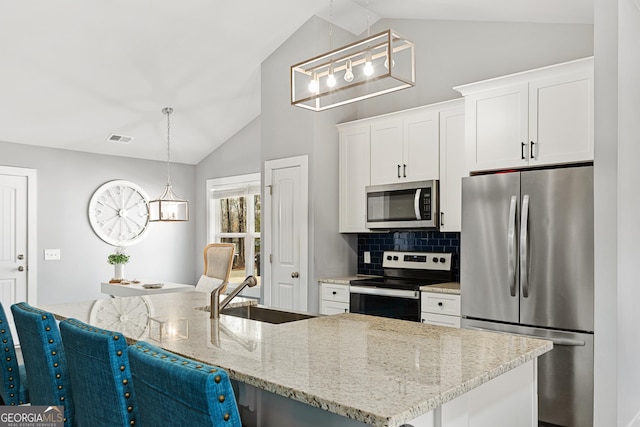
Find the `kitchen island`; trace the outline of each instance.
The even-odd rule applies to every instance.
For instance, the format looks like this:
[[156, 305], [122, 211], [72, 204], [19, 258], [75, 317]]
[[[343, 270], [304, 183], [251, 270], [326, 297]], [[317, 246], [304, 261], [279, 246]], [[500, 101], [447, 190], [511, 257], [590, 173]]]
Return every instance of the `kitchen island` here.
[[224, 368], [238, 384], [239, 403], [244, 424], [251, 426], [358, 426], [395, 427], [408, 423], [416, 427], [472, 425], [537, 426], [537, 407], [536, 358], [553, 348], [551, 342], [523, 337], [425, 325], [418, 323], [347, 313], [275, 325], [222, 314], [219, 320], [209, 320], [209, 313], [203, 309], [209, 303], [209, 294], [194, 291], [179, 293], [38, 306], [53, 313], [60, 319], [72, 317], [100, 326], [100, 316], [112, 318], [118, 314], [109, 313], [113, 305], [147, 307], [149, 315], [160, 320], [188, 319], [188, 336], [180, 340], [157, 342], [150, 338], [138, 319], [134, 328], [128, 328], [126, 314], [121, 315], [121, 322], [112, 328], [123, 332], [131, 342], [146, 340], [181, 355]]

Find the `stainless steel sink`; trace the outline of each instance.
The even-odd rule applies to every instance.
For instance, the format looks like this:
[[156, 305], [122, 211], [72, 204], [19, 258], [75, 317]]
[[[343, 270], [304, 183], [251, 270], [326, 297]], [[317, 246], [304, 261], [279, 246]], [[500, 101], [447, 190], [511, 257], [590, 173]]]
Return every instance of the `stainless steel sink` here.
[[[220, 312], [221, 314], [274, 324], [278, 324], [302, 320], [317, 317], [313, 314], [280, 310], [256, 305], [245, 305], [247, 306], [242, 306], [226, 308]], [[205, 311], [211, 311], [209, 306], [204, 307], [197, 307], [197, 309]]]

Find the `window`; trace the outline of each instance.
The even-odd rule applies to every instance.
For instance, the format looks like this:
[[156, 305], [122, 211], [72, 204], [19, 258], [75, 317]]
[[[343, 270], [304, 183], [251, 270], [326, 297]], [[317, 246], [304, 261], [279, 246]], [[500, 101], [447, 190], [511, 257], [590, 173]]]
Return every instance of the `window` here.
[[246, 276], [253, 275], [260, 281], [260, 181], [260, 173], [224, 178], [207, 180], [208, 212], [208, 242], [235, 243], [235, 250], [233, 264], [229, 282], [234, 283], [241, 283]]

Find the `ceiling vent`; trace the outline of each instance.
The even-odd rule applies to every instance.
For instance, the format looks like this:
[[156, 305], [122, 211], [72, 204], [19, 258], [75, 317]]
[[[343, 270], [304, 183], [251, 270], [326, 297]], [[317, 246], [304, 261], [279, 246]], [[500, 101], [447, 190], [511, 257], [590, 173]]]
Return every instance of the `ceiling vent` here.
[[127, 144], [131, 142], [134, 138], [135, 137], [121, 135], [115, 134], [111, 134], [107, 139], [107, 141], [112, 142], [116, 142], [124, 144]]

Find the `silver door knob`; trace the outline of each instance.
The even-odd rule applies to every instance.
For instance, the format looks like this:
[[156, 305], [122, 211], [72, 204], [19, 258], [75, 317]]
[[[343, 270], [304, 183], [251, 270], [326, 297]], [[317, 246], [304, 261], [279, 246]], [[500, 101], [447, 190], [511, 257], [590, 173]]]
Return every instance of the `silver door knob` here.
[[23, 270], [24, 272], [24, 267], [23, 266], [19, 266], [18, 269], [18, 271], [22, 272]]
[[291, 277], [293, 278], [297, 278], [299, 277], [299, 273], [297, 272], [293, 272], [292, 274], [291, 272]]
[[17, 258], [18, 260], [22, 260], [24, 259], [24, 255], [20, 254], [18, 256], [17, 254]]

